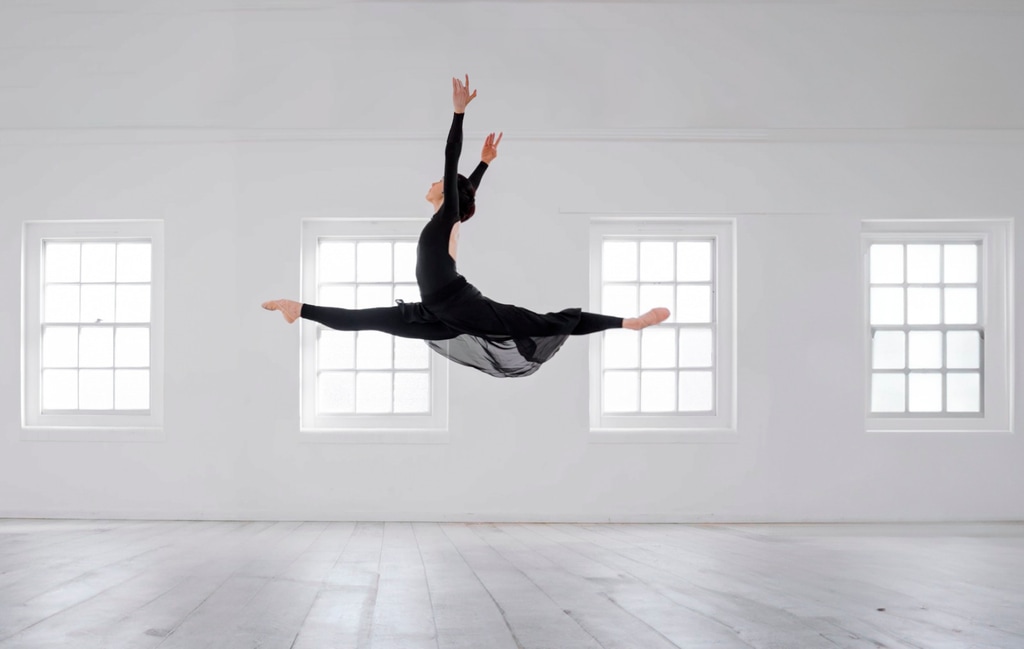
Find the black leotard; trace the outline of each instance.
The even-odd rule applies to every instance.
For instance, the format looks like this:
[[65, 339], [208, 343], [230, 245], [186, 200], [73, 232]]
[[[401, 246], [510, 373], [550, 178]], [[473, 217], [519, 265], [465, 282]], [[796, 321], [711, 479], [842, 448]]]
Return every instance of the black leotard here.
[[[426, 299], [437, 295], [438, 291], [459, 278], [455, 261], [449, 254], [449, 243], [452, 229], [460, 217], [457, 177], [458, 173], [458, 163], [462, 147], [462, 125], [465, 113], [455, 113], [445, 148], [445, 163], [443, 183], [444, 201], [440, 209], [433, 216], [421, 232], [417, 248], [416, 275], [421, 294]], [[482, 160], [467, 180], [477, 189], [488, 165]]]

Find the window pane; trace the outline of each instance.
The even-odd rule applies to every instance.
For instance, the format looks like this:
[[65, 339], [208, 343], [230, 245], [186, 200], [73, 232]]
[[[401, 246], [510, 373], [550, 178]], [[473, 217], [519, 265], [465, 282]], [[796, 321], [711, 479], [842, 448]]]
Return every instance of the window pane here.
[[319, 413], [353, 413], [355, 409], [355, 372], [323, 372], [318, 377], [318, 394], [317, 407]]
[[[671, 328], [661, 328], [651, 327], [641, 331], [641, 364], [643, 368], [664, 368], [675, 367], [676, 355], [675, 343], [676, 339], [676, 331]], [[670, 392], [674, 392], [674, 382]]]
[[94, 370], [80, 370], [79, 375], [79, 409], [86, 410], [108, 410], [113, 409], [113, 370]]
[[79, 322], [79, 285], [48, 285], [45, 290], [44, 303], [44, 318], [46, 322]]
[[685, 282], [702, 281], [708, 281], [712, 280], [711, 249], [712, 243], [708, 241], [695, 241], [691, 242], [677, 242], [677, 281]]
[[641, 412], [664, 412], [675, 411], [675, 399], [676, 395], [675, 372], [669, 371], [643, 371], [641, 375]]
[[711, 367], [713, 363], [713, 338], [711, 329], [680, 329], [679, 334], [679, 367]]
[[112, 243], [83, 243], [81, 254], [81, 282], [115, 282], [116, 244]]
[[114, 343], [113, 328], [103, 327], [83, 327], [80, 336], [80, 352], [79, 363], [80, 367], [100, 367], [109, 368], [113, 366]]
[[884, 373], [874, 373], [872, 377], [872, 386], [871, 409], [873, 413], [896, 412], [905, 412], [905, 378], [904, 374]]
[[141, 285], [116, 285], [116, 322], [122, 322], [141, 323], [150, 321], [151, 317], [150, 308], [150, 285], [145, 284]]
[[355, 365], [355, 332], [334, 330], [321, 328], [319, 332], [318, 357], [318, 369], [353, 369]]
[[936, 244], [926, 245], [907, 245], [907, 283], [940, 283], [940, 258], [941, 246]]
[[712, 310], [711, 305], [711, 286], [698, 286], [678, 285], [677, 290], [675, 321], [682, 323], [710, 323]]
[[392, 289], [392, 285], [357, 285], [356, 300], [357, 308], [361, 309], [393, 306]]
[[976, 324], [978, 319], [977, 288], [946, 288], [945, 293], [945, 324]]
[[645, 241], [640, 243], [640, 281], [671, 281], [675, 274], [673, 259], [674, 255], [674, 246], [672, 242], [659, 242]]
[[412, 242], [396, 242], [394, 245], [394, 281], [399, 282], [416, 282], [415, 274], [416, 254], [416, 243]]
[[978, 246], [974, 244], [949, 244], [944, 247], [944, 281], [948, 283], [976, 283], [978, 279]]
[[870, 247], [870, 282], [875, 283], [903, 283], [903, 245], [875, 244]]
[[392, 411], [392, 374], [388, 372], [358, 372], [356, 378], [356, 413], [387, 413]]
[[42, 361], [43, 367], [51, 368], [55, 367], [74, 368], [78, 366], [78, 339], [79, 335], [77, 327], [46, 327], [43, 332], [43, 344]]
[[908, 288], [907, 324], [940, 324], [940, 289], [936, 288]]
[[604, 375], [604, 411], [609, 413], [630, 412], [637, 412], [639, 407], [638, 400], [639, 373], [634, 371], [606, 371]]
[[355, 282], [355, 243], [350, 241], [320, 241], [319, 245], [318, 266], [318, 282]]
[[638, 316], [638, 290], [636, 285], [613, 285], [604, 287], [603, 292], [601, 312], [609, 315], [626, 318]]
[[392, 282], [392, 244], [388, 242], [357, 242], [357, 282]]
[[[674, 292], [672, 285], [663, 285], [643, 284], [640, 287], [639, 298], [639, 305], [637, 311], [637, 315], [642, 314], [655, 307], [664, 307], [672, 311]], [[674, 322], [674, 311], [666, 322]]]
[[946, 376], [947, 384], [947, 411], [952, 412], [980, 412], [981, 408], [980, 397], [980, 375], [976, 373], [951, 373]]
[[903, 288], [872, 288], [870, 300], [871, 325], [900, 325], [904, 324], [903, 315]]
[[947, 333], [947, 368], [975, 369], [980, 367], [980, 334], [975, 331], [952, 331]]
[[612, 329], [604, 331], [604, 367], [609, 368], [638, 368], [639, 356], [639, 342], [640, 332], [626, 329]]
[[401, 413], [427, 413], [430, 409], [430, 391], [429, 374], [425, 372], [399, 372], [394, 375], [394, 411]]
[[139, 242], [117, 243], [116, 272], [116, 282], [151, 282], [151, 244]]
[[713, 410], [713, 373], [709, 371], [681, 371], [679, 375], [679, 403], [678, 410], [686, 412], [700, 412]]
[[637, 281], [638, 251], [636, 242], [613, 241], [604, 241], [602, 251], [602, 281]]
[[150, 363], [150, 333], [148, 329], [139, 327], [121, 327], [116, 330], [115, 337], [115, 354], [114, 363], [116, 367], [148, 367]]
[[420, 301], [420, 296], [418, 286], [415, 284], [396, 284], [394, 287], [394, 300], [402, 299], [405, 302], [416, 302]]
[[45, 247], [45, 267], [44, 276], [46, 282], [78, 282], [80, 278], [80, 243], [62, 243], [46, 242]]
[[65, 370], [44, 370], [42, 374], [42, 409], [47, 410], [73, 410], [78, 408], [78, 370]]
[[910, 331], [909, 336], [909, 365], [911, 369], [937, 369], [942, 367], [942, 331]]
[[113, 322], [115, 318], [115, 288], [113, 284], [98, 284], [94, 285], [82, 285], [81, 290], [81, 322], [93, 323], [102, 322]]
[[942, 408], [942, 375], [935, 373], [928, 374], [918, 373], [910, 373], [909, 378], [909, 412], [939, 412]]
[[392, 349], [391, 336], [382, 332], [374, 331], [360, 331], [357, 336], [356, 353], [356, 367], [360, 369], [390, 369], [392, 365]]
[[343, 286], [323, 286], [319, 288], [319, 305], [337, 308], [356, 309], [355, 291], [355, 287], [351, 285]]
[[905, 352], [905, 332], [879, 331], [874, 334], [872, 369], [903, 369], [906, 363]]
[[395, 367], [403, 369], [427, 369], [429, 366], [429, 354], [430, 350], [426, 344], [421, 340], [397, 337], [394, 337], [395, 353]]
[[114, 371], [115, 377], [115, 390], [114, 409], [119, 410], [148, 410], [150, 406], [150, 371], [145, 369], [123, 370], [119, 369]]

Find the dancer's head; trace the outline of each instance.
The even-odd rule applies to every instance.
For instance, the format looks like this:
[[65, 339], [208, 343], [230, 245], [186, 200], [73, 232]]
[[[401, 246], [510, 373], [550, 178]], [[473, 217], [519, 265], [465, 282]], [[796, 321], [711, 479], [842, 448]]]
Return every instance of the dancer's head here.
[[468, 179], [459, 173], [458, 181], [460, 221], [464, 222], [470, 219], [475, 213], [475, 195], [476, 189]]
[[[472, 217], [475, 212], [475, 188], [469, 180], [464, 176], [459, 174], [457, 179], [460, 221], [465, 221]], [[439, 205], [443, 202], [444, 198], [443, 185], [443, 179], [432, 184], [425, 197], [427, 201]]]

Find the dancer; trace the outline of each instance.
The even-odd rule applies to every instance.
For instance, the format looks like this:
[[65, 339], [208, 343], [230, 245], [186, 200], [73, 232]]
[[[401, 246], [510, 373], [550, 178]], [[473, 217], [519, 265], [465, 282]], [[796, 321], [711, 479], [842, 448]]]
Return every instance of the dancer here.
[[398, 302], [397, 306], [365, 309], [347, 309], [319, 306], [283, 299], [264, 302], [262, 308], [281, 311], [289, 324], [301, 317], [340, 331], [375, 330], [401, 337], [423, 339], [436, 352], [456, 362], [498, 377], [516, 377], [530, 375], [555, 354], [569, 336], [591, 334], [614, 328], [640, 329], [660, 323], [669, 316], [668, 308], [655, 308], [638, 317], [626, 318], [583, 312], [580, 308], [569, 308], [555, 313], [539, 314], [521, 307], [498, 303], [484, 296], [456, 270], [457, 241], [460, 225], [475, 214], [475, 194], [484, 173], [495, 157], [502, 135], [490, 134], [486, 139], [479, 165], [469, 178], [458, 174], [457, 168], [462, 146], [462, 128], [466, 106], [477, 96], [477, 91], [469, 92], [469, 78], [467, 74], [465, 82], [452, 78], [454, 114], [445, 149], [444, 177], [431, 186], [425, 198], [434, 206], [435, 212], [420, 234], [417, 249], [416, 275], [422, 301], [415, 303]]

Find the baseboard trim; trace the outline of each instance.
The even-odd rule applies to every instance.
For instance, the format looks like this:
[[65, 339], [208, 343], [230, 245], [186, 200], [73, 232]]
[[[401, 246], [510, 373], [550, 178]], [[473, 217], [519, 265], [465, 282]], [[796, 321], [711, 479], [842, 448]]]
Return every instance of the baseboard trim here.
[[714, 524], [728, 525], [749, 524], [942, 524], [957, 523], [988, 524], [1024, 524], [1024, 516], [989, 519], [963, 518], [919, 518], [915, 519], [878, 517], [793, 518], [756, 514], [739, 515], [687, 514], [563, 514], [528, 513], [513, 514], [492, 512], [470, 513], [421, 513], [399, 512], [386, 514], [362, 512], [340, 512], [328, 516], [321, 512], [284, 512], [265, 510], [231, 511], [186, 511], [158, 512], [139, 510], [94, 510], [88, 511], [66, 510], [43, 511], [33, 510], [0, 510], [0, 519], [21, 520], [36, 520], [179, 521], [200, 521], [385, 522], [502, 523], [613, 524]]

